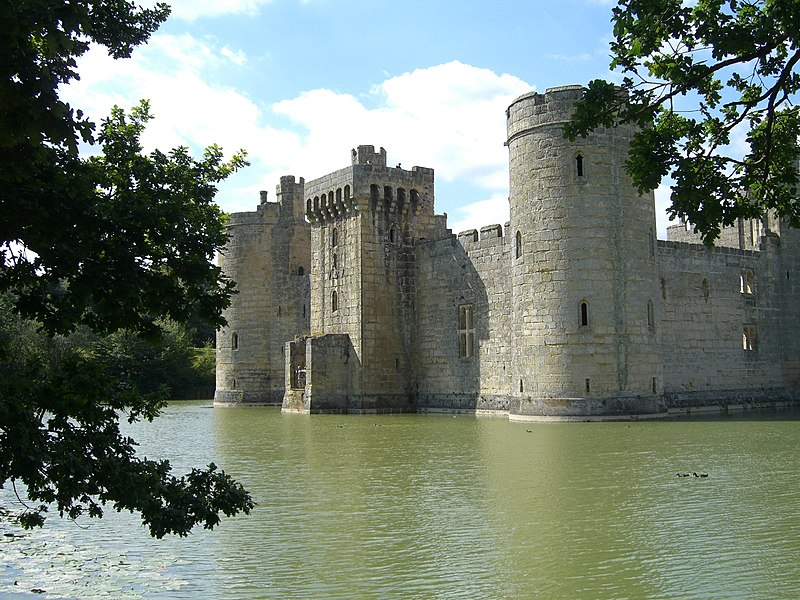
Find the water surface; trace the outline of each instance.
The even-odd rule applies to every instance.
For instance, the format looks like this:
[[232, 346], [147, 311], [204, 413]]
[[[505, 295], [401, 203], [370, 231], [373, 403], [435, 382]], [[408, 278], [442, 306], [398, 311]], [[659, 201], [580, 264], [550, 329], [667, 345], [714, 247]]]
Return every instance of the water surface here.
[[[252, 515], [227, 520], [214, 532], [198, 530], [186, 539], [152, 540], [134, 515], [110, 513], [103, 520], [83, 520], [76, 524], [51, 518], [42, 531], [24, 532], [4, 519], [0, 523], [0, 592], [45, 590], [41, 597], [198, 598], [795, 598], [800, 596], [800, 425], [797, 413], [740, 416], [735, 418], [614, 423], [514, 423], [504, 418], [436, 415], [336, 416], [283, 415], [276, 409], [213, 409], [209, 403], [173, 403], [156, 422], [131, 428], [146, 456], [170, 459], [178, 473], [213, 461], [247, 485], [258, 504]], [[13, 493], [3, 490], [0, 505], [14, 507]], [[677, 477], [677, 472], [709, 473], [707, 478]]]

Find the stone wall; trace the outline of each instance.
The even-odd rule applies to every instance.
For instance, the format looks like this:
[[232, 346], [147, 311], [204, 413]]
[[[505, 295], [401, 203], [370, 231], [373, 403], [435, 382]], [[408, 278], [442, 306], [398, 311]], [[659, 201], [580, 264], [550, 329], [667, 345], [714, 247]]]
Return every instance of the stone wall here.
[[233, 214], [229, 222], [230, 239], [217, 260], [225, 273], [237, 283], [237, 291], [224, 315], [228, 323], [218, 331], [216, 347], [216, 380], [215, 403], [225, 405], [245, 403], [254, 404], [281, 404], [285, 390], [284, 377], [284, 342], [308, 332], [310, 315], [309, 274], [311, 267], [310, 228], [303, 218], [303, 181], [295, 182], [294, 177], [283, 177], [277, 189], [278, 202], [268, 202], [266, 192], [262, 192], [260, 203], [255, 211]]
[[436, 221], [433, 212], [433, 170], [419, 167], [406, 170], [399, 167], [387, 167], [385, 149], [375, 152], [373, 146], [360, 146], [354, 151], [352, 166], [308, 183], [306, 191], [306, 212], [311, 223], [315, 270], [312, 275], [312, 335], [339, 333], [348, 335], [360, 366], [358, 379], [350, 391], [351, 396], [363, 398], [366, 405], [376, 401], [368, 398], [400, 398], [404, 404], [412, 392], [415, 376], [413, 372], [416, 274], [413, 251], [415, 240], [433, 236]]
[[351, 165], [312, 181], [282, 177], [276, 204], [263, 200], [254, 212], [234, 214], [230, 220], [231, 238], [219, 262], [240, 289], [226, 315], [229, 323], [217, 336], [217, 404], [280, 403], [289, 412], [499, 411], [513, 418], [597, 418], [662, 414], [710, 405], [725, 406], [797, 401], [800, 388], [800, 320], [796, 316], [800, 287], [800, 234], [772, 216], [762, 222], [743, 222], [723, 232], [718, 249], [704, 248], [690, 226], [669, 227], [670, 242], [656, 241], [654, 195], [639, 195], [624, 172], [632, 127], [601, 130], [572, 143], [560, 133], [583, 89], [576, 85], [520, 96], [507, 110], [510, 183], [510, 222], [452, 235], [444, 215], [434, 215], [434, 170], [388, 166], [386, 150], [363, 145], [352, 151]]
[[[673, 398], [673, 404], [685, 403], [693, 397], [729, 396], [732, 390], [748, 392], [784, 388], [786, 384], [782, 368], [784, 349], [778, 331], [787, 324], [775, 319], [774, 306], [770, 300], [776, 290], [768, 264], [776, 258], [772, 253], [720, 248], [708, 248], [702, 245], [659, 241], [663, 314], [660, 322], [664, 361], [665, 393]], [[752, 275], [750, 292], [743, 287], [743, 274]]]
[[306, 339], [306, 386], [304, 394], [304, 406], [306, 410], [320, 413], [337, 412], [348, 412], [347, 401], [352, 395], [352, 386], [353, 376], [358, 370], [358, 360], [349, 338], [346, 334], [329, 334], [322, 336], [310, 337]]
[[[499, 224], [482, 228], [480, 234], [475, 230], [433, 241], [418, 244], [416, 253], [418, 269], [416, 370], [418, 375], [416, 390], [418, 407], [427, 409], [443, 407], [464, 410], [506, 410], [511, 384], [510, 361], [510, 292], [508, 281], [510, 242]], [[463, 323], [467, 306], [471, 309], [472, 323]]]
[[654, 201], [651, 193], [640, 197], [624, 170], [632, 128], [626, 126], [594, 132], [590, 137], [569, 141], [562, 136], [562, 125], [570, 119], [575, 101], [583, 94], [581, 86], [571, 86], [518, 97], [507, 111], [510, 182], [511, 234], [515, 239], [511, 259], [511, 366], [519, 408], [555, 401], [561, 410], [581, 412], [591, 399], [658, 395], [662, 385], [661, 348], [653, 325], [661, 310], [657, 292]]
[[[725, 247], [746, 250], [759, 250], [761, 238], [768, 230], [767, 226], [759, 220], [745, 220], [739, 219], [736, 224], [730, 227], [723, 228], [719, 236], [714, 242], [714, 247]], [[696, 244], [702, 243], [702, 239], [690, 223], [683, 222], [667, 227], [667, 240], [672, 241]]]

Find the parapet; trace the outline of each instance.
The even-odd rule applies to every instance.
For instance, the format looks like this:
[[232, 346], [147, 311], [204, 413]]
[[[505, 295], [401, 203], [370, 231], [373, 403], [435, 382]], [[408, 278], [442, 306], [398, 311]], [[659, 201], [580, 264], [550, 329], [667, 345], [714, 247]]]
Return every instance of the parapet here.
[[407, 171], [399, 164], [395, 167], [386, 167], [387, 152], [382, 146], [377, 153], [372, 145], [361, 145], [351, 151], [352, 165], [309, 181], [304, 187], [305, 217], [312, 223], [335, 219], [342, 215], [361, 210], [387, 210], [392, 212], [421, 214], [428, 213], [433, 217], [434, 189], [434, 169], [416, 166]]
[[583, 96], [584, 87], [579, 85], [571, 85], [549, 88], [542, 94], [535, 92], [529, 92], [515, 99], [506, 110], [508, 142], [532, 129], [546, 125], [560, 125], [569, 121], [573, 113], [575, 102]]
[[468, 252], [481, 248], [490, 248], [496, 246], [504, 246], [507, 240], [504, 234], [504, 228], [498, 224], [493, 224], [487, 226], [481, 227], [479, 231], [475, 229], [466, 230], [458, 233], [457, 238], [462, 247]]
[[494, 239], [502, 237], [502, 226], [498, 224], [495, 224], [482, 227], [480, 231], [480, 236], [481, 240], [488, 239]]
[[383, 147], [376, 153], [373, 145], [361, 145], [351, 151], [352, 157], [352, 164], [369, 165], [373, 165], [382, 167], [386, 167], [387, 157], [386, 151]]
[[[284, 214], [289, 215], [296, 221], [302, 221], [304, 218], [304, 187], [305, 183], [302, 177], [296, 183], [295, 176], [282, 176], [279, 183], [276, 187], [277, 202], [281, 205], [282, 210]], [[262, 192], [263, 195], [262, 200], [266, 198], [265, 192]]]

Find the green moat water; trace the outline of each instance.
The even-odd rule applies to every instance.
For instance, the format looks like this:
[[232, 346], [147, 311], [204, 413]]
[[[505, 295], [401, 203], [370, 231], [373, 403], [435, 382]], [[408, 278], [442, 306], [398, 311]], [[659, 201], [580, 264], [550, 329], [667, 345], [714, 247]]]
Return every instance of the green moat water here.
[[[731, 418], [613, 423], [513, 423], [504, 418], [439, 415], [336, 416], [282, 415], [277, 409], [213, 409], [209, 403], [175, 403], [154, 423], [132, 429], [145, 455], [169, 458], [179, 472], [213, 461], [246, 483], [259, 505], [251, 516], [226, 520], [215, 532], [198, 531], [186, 539], [151, 540], [133, 515], [118, 514], [74, 524], [51, 518], [44, 530], [25, 533], [6, 521], [0, 527], [0, 593], [46, 590], [40, 597], [203, 598], [797, 598], [800, 593], [800, 413], [794, 412], [735, 416]], [[13, 506], [13, 493], [3, 489], [0, 506]], [[709, 473], [708, 478], [676, 477], [683, 471]]]

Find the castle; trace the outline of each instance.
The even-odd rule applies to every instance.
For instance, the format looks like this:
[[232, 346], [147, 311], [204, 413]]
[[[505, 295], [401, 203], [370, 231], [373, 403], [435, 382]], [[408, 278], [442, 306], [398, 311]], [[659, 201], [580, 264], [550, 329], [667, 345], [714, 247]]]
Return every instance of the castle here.
[[519, 96], [506, 110], [510, 184], [510, 222], [455, 234], [447, 229], [446, 216], [434, 214], [434, 170], [422, 167], [388, 168], [386, 150], [363, 145], [352, 151], [350, 166], [311, 181], [282, 176], [274, 203], [263, 193], [255, 212], [235, 213], [230, 220], [230, 240], [219, 261], [225, 273], [236, 281], [239, 290], [225, 316], [229, 325], [218, 333], [216, 405], [276, 404], [286, 412], [335, 412], [496, 411], [518, 419], [548, 417], [575, 418], [658, 415], [710, 406], [720, 408], [797, 401], [800, 382], [800, 234], [776, 219], [741, 223], [725, 231], [716, 248], [704, 247], [688, 224], [669, 227], [668, 242], [656, 239], [654, 194], [639, 195], [623, 169], [634, 128], [627, 126], [603, 129], [575, 142], [564, 139], [561, 131], [583, 89], [578, 85]]

